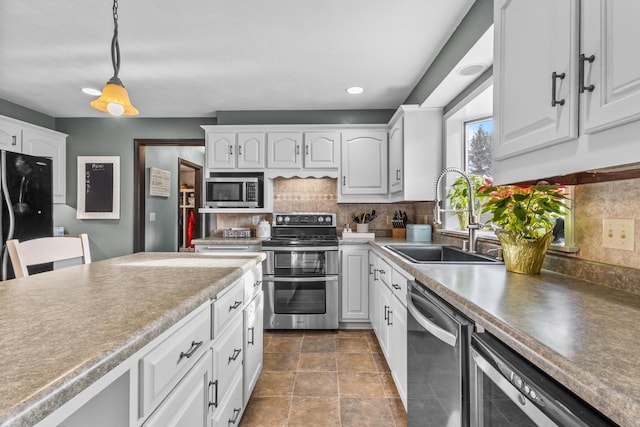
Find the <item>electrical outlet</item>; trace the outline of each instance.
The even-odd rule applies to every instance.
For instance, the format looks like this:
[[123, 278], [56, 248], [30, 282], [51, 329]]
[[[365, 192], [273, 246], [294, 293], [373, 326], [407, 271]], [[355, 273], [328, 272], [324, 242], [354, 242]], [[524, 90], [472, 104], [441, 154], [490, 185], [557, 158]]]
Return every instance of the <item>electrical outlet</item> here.
[[391, 217], [390, 215], [386, 215], [386, 225], [391, 225]]
[[635, 250], [635, 219], [633, 218], [624, 219], [620, 218], [613, 219], [609, 218], [605, 218], [603, 221], [603, 229], [602, 246], [609, 248], [633, 251]]

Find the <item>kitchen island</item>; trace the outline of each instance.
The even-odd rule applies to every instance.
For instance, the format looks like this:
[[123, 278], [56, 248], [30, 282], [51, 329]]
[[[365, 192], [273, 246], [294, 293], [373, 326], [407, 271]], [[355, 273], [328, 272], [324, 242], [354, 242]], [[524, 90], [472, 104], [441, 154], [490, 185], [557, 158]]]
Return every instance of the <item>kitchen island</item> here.
[[525, 275], [507, 272], [504, 265], [414, 264], [385, 248], [386, 244], [399, 242], [389, 239], [368, 242], [381, 254], [414, 277], [476, 323], [477, 327], [492, 334], [615, 422], [623, 426], [635, 426], [640, 418], [640, 368], [637, 353], [640, 348], [640, 337], [636, 331], [640, 318], [640, 295], [615, 289], [544, 270], [539, 275]]
[[139, 253], [8, 281], [0, 285], [0, 425], [23, 426], [34, 425], [89, 387], [195, 310], [208, 302], [260, 263], [264, 257], [261, 253], [236, 254], [228, 256], [201, 255], [190, 253]]

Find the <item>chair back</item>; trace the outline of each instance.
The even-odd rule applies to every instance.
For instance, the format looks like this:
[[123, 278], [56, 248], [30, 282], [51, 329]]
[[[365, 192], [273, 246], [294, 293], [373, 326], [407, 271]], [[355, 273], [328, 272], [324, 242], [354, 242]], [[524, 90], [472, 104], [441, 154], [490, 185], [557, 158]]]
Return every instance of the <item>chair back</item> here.
[[82, 258], [83, 265], [91, 263], [91, 259], [88, 238], [88, 234], [79, 234], [77, 237], [71, 236], [39, 238], [21, 242], [15, 239], [9, 240], [6, 243], [16, 278], [29, 276], [28, 266], [77, 258]]

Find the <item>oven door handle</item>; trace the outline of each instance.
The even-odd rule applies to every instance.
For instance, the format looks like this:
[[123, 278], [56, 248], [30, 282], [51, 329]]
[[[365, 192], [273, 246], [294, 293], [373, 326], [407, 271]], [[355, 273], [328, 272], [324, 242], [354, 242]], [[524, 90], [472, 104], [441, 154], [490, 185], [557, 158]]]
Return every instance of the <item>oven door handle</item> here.
[[339, 250], [337, 246], [299, 246], [283, 247], [267, 246], [263, 246], [262, 250], [266, 252], [316, 252], [335, 251]]
[[407, 301], [407, 308], [409, 312], [413, 317], [422, 327], [441, 341], [452, 347], [456, 347], [457, 336], [433, 323], [423, 316], [413, 303], [412, 298], [422, 299], [422, 298], [409, 294]]
[[333, 276], [311, 277], [267, 277], [263, 276], [263, 282], [313, 282], [329, 282], [338, 281], [338, 276]]

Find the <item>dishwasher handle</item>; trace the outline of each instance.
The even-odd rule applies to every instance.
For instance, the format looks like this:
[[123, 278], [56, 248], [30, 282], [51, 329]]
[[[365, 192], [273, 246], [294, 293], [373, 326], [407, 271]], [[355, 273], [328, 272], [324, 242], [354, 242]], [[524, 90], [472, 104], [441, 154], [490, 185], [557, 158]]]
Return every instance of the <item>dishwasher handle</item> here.
[[429, 301], [420, 297], [420, 296], [409, 294], [407, 300], [407, 308], [409, 312], [413, 317], [422, 327], [441, 341], [452, 347], [455, 347], [457, 342], [457, 336], [435, 324], [422, 315], [418, 309], [413, 303], [413, 298], [420, 300], [426, 304], [429, 304]]

